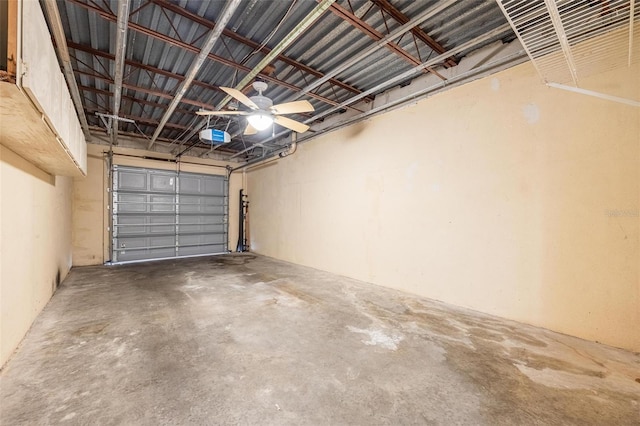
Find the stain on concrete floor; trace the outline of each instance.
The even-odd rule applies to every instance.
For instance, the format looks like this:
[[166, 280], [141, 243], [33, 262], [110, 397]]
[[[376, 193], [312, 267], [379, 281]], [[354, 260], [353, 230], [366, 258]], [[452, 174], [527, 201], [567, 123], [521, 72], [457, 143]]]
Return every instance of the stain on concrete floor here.
[[312, 269], [250, 254], [230, 255], [120, 266], [75, 268], [64, 281], [0, 376], [0, 424], [8, 424], [299, 424], [392, 424], [599, 424], [640, 425], [640, 355], [451, 306]]

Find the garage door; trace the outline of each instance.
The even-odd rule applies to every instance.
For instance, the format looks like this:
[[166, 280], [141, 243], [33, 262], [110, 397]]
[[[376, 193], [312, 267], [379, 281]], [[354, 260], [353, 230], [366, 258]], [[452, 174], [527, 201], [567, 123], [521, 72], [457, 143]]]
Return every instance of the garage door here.
[[112, 263], [223, 253], [227, 252], [228, 182], [225, 176], [197, 174], [121, 166], [113, 166], [112, 184], [112, 240]]

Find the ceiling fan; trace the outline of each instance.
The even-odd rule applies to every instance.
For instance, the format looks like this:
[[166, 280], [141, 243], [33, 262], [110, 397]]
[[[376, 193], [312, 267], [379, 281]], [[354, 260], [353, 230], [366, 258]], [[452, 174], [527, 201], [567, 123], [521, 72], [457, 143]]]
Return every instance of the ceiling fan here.
[[253, 87], [259, 94], [249, 97], [236, 89], [222, 86], [219, 88], [251, 110], [249, 111], [207, 111], [205, 110], [197, 111], [196, 114], [205, 116], [226, 115], [241, 115], [247, 117], [248, 124], [243, 135], [252, 135], [271, 126], [274, 122], [284, 127], [299, 133], [303, 133], [310, 129], [308, 125], [283, 116], [283, 115], [288, 114], [308, 112], [313, 112], [314, 108], [308, 101], [304, 100], [273, 105], [273, 101], [261, 93], [266, 90], [268, 86], [265, 82], [259, 81], [253, 82]]

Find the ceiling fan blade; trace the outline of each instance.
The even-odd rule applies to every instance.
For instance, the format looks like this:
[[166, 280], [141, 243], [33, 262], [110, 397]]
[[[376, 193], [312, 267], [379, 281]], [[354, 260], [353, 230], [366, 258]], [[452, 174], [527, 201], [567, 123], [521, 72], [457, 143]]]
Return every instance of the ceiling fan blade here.
[[236, 89], [232, 88], [224, 87], [220, 86], [220, 89], [243, 104], [252, 109], [259, 109], [259, 107], [248, 97], [240, 91]]
[[258, 133], [257, 129], [255, 129], [252, 125], [248, 123], [245, 129], [244, 134], [245, 135], [253, 135]]
[[283, 116], [275, 116], [274, 119], [275, 123], [294, 131], [298, 133], [302, 133], [306, 132], [310, 127], [307, 125]]
[[276, 114], [289, 114], [296, 113], [311, 112], [315, 111], [315, 110], [311, 103], [305, 100], [297, 101], [274, 105], [269, 109]]
[[209, 111], [204, 110], [200, 111], [195, 112], [197, 115], [206, 116], [230, 115], [247, 115], [247, 112], [243, 111]]

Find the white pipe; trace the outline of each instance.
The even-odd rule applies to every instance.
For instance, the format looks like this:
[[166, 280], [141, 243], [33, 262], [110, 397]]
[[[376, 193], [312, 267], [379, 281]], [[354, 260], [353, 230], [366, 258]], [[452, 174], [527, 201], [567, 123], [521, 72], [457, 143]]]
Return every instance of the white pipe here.
[[[338, 105], [312, 117], [304, 121], [305, 125], [311, 123], [334, 112], [339, 110], [373, 93], [379, 92], [388, 88], [403, 80], [421, 72], [423, 69], [458, 53], [471, 48], [509, 29], [509, 24], [505, 24], [489, 32], [449, 50], [386, 81], [368, 90], [350, 98]], [[252, 145], [245, 149], [230, 156], [230, 159], [237, 157], [250, 150], [285, 133], [283, 132]]]
[[[116, 40], [115, 65], [114, 91], [113, 108], [113, 115], [118, 117], [121, 102], [122, 88], [124, 73], [126, 45], [130, 4], [128, 0], [118, 0], [118, 8]], [[111, 135], [112, 143], [117, 144], [118, 120], [112, 122], [113, 127]]]
[[449, 0], [438, 4], [427, 10], [415, 18], [411, 20], [380, 40], [376, 42], [376, 45], [372, 46], [346, 62], [326, 73], [324, 76], [305, 88], [296, 95], [293, 99], [298, 99], [305, 94], [320, 86], [341, 72], [360, 62], [401, 35], [409, 31], [441, 11], [453, 4], [457, 0]]
[[371, 94], [381, 91], [402, 81], [403, 80], [421, 72], [425, 68], [435, 64], [449, 57], [457, 54], [465, 50], [473, 47], [504, 32], [510, 28], [509, 24], [505, 24], [497, 28], [476, 38], [451, 49], [388, 80], [378, 85], [347, 100], [336, 106], [305, 121], [306, 124], [324, 117], [349, 105]]
[[[296, 39], [303, 31], [320, 17], [324, 12], [336, 0], [325, 0], [302, 19], [298, 25], [288, 34], [284, 38], [277, 46], [273, 48], [267, 56], [249, 72], [247, 76], [235, 88], [241, 90], [257, 75]], [[200, 124], [192, 129], [183, 140], [188, 140], [207, 123], [207, 119], [203, 119]], [[229, 102], [230, 97], [227, 95], [215, 109], [220, 110]]]
[[289, 146], [289, 148], [287, 151], [283, 151], [278, 154], [280, 158], [283, 158], [293, 154], [297, 151], [297, 133], [293, 132], [292, 133], [292, 142]]
[[[385, 112], [401, 106], [409, 102], [415, 102], [424, 96], [450, 85], [466, 82], [466, 79], [479, 75], [491, 69], [513, 63], [518, 63], [521, 59], [526, 58], [526, 52], [520, 51], [507, 57], [487, 63], [480, 67], [472, 69], [447, 81], [441, 81], [436, 84], [421, 90], [419, 92], [410, 94], [392, 102], [391, 104], [386, 104], [365, 112], [341, 122], [335, 124], [327, 129], [323, 129], [323, 133], [336, 130], [363, 120], [373, 115]], [[232, 169], [232, 172], [239, 170], [245, 170], [250, 167], [268, 160], [279, 154], [277, 151], [273, 151], [269, 156], [253, 160]], [[317, 135], [313, 135], [296, 142], [301, 144], [314, 139]], [[255, 145], [247, 149], [255, 148]]]
[[22, 21], [23, 17], [22, 10], [22, 2], [18, 0], [17, 4], [16, 9], [17, 18], [16, 16], [16, 55], [14, 59], [16, 62], [16, 84], [22, 91], [22, 78], [25, 71], [23, 66], [22, 47]]
[[191, 65], [184, 79], [178, 88], [176, 94], [165, 113], [161, 119], [154, 133], [148, 146], [148, 150], [152, 147], [158, 137], [176, 108], [187, 91], [202, 66], [206, 60], [209, 54], [241, 2], [241, 0], [230, 0], [223, 11], [220, 19], [209, 35], [204, 44], [197, 57]]
[[585, 95], [591, 96], [605, 100], [611, 101], [628, 105], [636, 107], [640, 107], [640, 102], [633, 100], [614, 96], [598, 92], [566, 85], [555, 83], [547, 83], [547, 86], [568, 91]]
[[[250, 82], [285, 49], [290, 45], [311, 25], [324, 14], [324, 12], [337, 0], [322, 0], [316, 7], [297, 24], [295, 28], [288, 33], [260, 62], [243, 78], [241, 82], [236, 85], [236, 89], [241, 90]], [[216, 108], [220, 110], [231, 100], [231, 96], [226, 96]]]
[[635, 2], [634, 0], [631, 0], [630, 5], [630, 10], [629, 33], [629, 41], [628, 66], [631, 67], [632, 57], [634, 29]]

